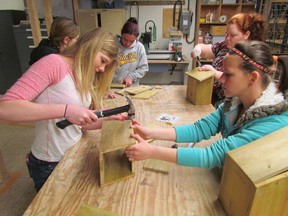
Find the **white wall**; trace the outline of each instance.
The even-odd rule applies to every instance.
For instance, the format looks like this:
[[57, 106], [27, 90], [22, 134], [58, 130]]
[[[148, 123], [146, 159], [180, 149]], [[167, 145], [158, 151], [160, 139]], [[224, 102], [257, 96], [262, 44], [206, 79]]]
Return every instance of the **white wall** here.
[[[173, 8], [173, 5], [165, 6], [159, 6], [151, 5], [149, 6], [139, 6], [139, 23], [140, 31], [141, 33], [145, 32], [145, 24], [148, 20], [152, 20], [155, 22], [157, 30], [157, 35], [156, 48], [168, 48], [168, 45], [169, 39], [166, 39], [162, 38], [162, 26], [163, 18], [162, 20], [163, 12], [163, 8]], [[190, 53], [192, 52], [194, 45], [194, 43], [190, 44], [187, 44], [185, 38], [183, 38], [182, 54], [185, 55], [190, 62], [188, 69], [191, 69], [192, 63], [191, 65], [192, 58], [191, 60]], [[189, 37], [188, 36], [188, 41], [192, 41], [194, 37], [195, 23], [195, 9], [196, 1], [198, 0], [190, 0], [190, 10], [192, 10], [193, 14], [193, 19]], [[131, 15], [133, 17], [137, 17], [137, 11], [135, 6], [132, 6], [132, 10]], [[127, 20], [130, 16], [130, 6], [127, 6]], [[184, 4], [182, 7], [187, 9], [188, 5], [187, 0], [184, 7]]]
[[24, 10], [24, 4], [23, 0], [1, 0], [0, 9], [1, 10]]

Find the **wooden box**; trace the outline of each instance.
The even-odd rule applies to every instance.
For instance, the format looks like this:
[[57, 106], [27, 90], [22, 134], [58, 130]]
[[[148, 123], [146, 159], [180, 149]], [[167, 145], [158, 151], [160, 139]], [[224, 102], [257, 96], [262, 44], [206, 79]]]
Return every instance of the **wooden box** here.
[[227, 154], [220, 186], [219, 199], [227, 215], [239, 216], [248, 215], [255, 216], [288, 215], [288, 130], [288, 126], [273, 133], [239, 148], [229, 152]]
[[206, 105], [211, 104], [212, 95], [214, 79], [214, 75], [215, 73], [211, 71], [200, 71], [199, 72], [197, 68], [196, 69], [186, 72], [187, 76], [188, 74], [187, 87], [186, 97], [192, 104], [197, 105]]
[[130, 135], [134, 131], [130, 128], [131, 124], [130, 119], [125, 121], [104, 121], [102, 126], [101, 133], [101, 137], [99, 155], [100, 179], [100, 186], [103, 186], [109, 184], [134, 176], [134, 166], [133, 162], [129, 161], [124, 152], [127, 147], [135, 144], [135, 139], [131, 138]]
[[210, 29], [210, 34], [213, 36], [224, 36], [226, 33], [226, 24], [225, 26], [213, 25], [215, 26], [211, 26]]

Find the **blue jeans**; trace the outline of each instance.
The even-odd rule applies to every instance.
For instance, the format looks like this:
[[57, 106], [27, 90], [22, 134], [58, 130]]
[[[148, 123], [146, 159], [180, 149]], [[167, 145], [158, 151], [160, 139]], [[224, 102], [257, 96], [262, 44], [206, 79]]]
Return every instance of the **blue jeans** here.
[[37, 159], [31, 152], [27, 154], [26, 162], [29, 172], [30, 176], [33, 180], [35, 187], [36, 191], [38, 192], [44, 184], [54, 169], [58, 163], [59, 162], [50, 162], [44, 161]]

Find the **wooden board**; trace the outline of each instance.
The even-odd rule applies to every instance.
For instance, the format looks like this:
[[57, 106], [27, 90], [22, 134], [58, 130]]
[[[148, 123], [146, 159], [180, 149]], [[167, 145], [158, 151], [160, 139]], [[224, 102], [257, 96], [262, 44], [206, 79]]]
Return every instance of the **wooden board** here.
[[134, 176], [134, 164], [126, 157], [125, 152], [125, 148], [136, 143], [135, 139], [131, 138], [130, 135], [134, 131], [130, 128], [131, 124], [130, 119], [125, 121], [104, 121], [102, 125], [100, 147], [99, 159], [100, 175], [100, 186], [111, 184]]
[[145, 85], [144, 85], [140, 85], [138, 86], [134, 86], [126, 88], [125, 91], [127, 93], [133, 95], [139, 94], [146, 91], [151, 89], [153, 87]]
[[[164, 8], [163, 11], [163, 15], [162, 32], [162, 37], [165, 38], [169, 38], [169, 30], [172, 30], [173, 26], [173, 8]], [[176, 10], [175, 20], [175, 24], [177, 27], [178, 19], [178, 10]]]
[[157, 172], [165, 174], [168, 174], [171, 166], [171, 163], [163, 161], [150, 159], [148, 160], [146, 160], [144, 164], [143, 169]]
[[159, 91], [160, 90], [152, 89], [151, 89], [133, 96], [132, 97], [132, 98], [139, 99], [148, 99], [152, 97], [158, 93]]
[[112, 88], [116, 88], [121, 89], [125, 88], [127, 86], [125, 84], [117, 83], [112, 83], [110, 87]]
[[116, 120], [114, 121], [104, 121], [102, 125], [101, 135], [100, 148], [100, 152], [108, 152], [119, 149], [120, 148], [124, 148], [129, 146], [135, 144], [135, 139], [131, 138], [130, 135], [134, 131], [130, 128], [131, 124], [131, 120], [122, 121], [118, 121]]
[[118, 216], [118, 214], [112, 213], [102, 209], [97, 208], [87, 205], [83, 205], [79, 207], [81, 208], [76, 212], [75, 216]]

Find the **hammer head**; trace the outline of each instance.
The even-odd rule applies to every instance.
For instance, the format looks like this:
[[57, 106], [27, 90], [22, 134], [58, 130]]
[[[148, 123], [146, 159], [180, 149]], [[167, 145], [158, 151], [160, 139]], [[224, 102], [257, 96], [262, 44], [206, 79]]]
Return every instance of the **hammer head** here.
[[132, 119], [131, 120], [135, 118], [135, 108], [131, 100], [128, 96], [125, 95], [125, 98], [128, 103], [129, 107], [128, 112], [127, 110], [128, 115], [128, 119]]

